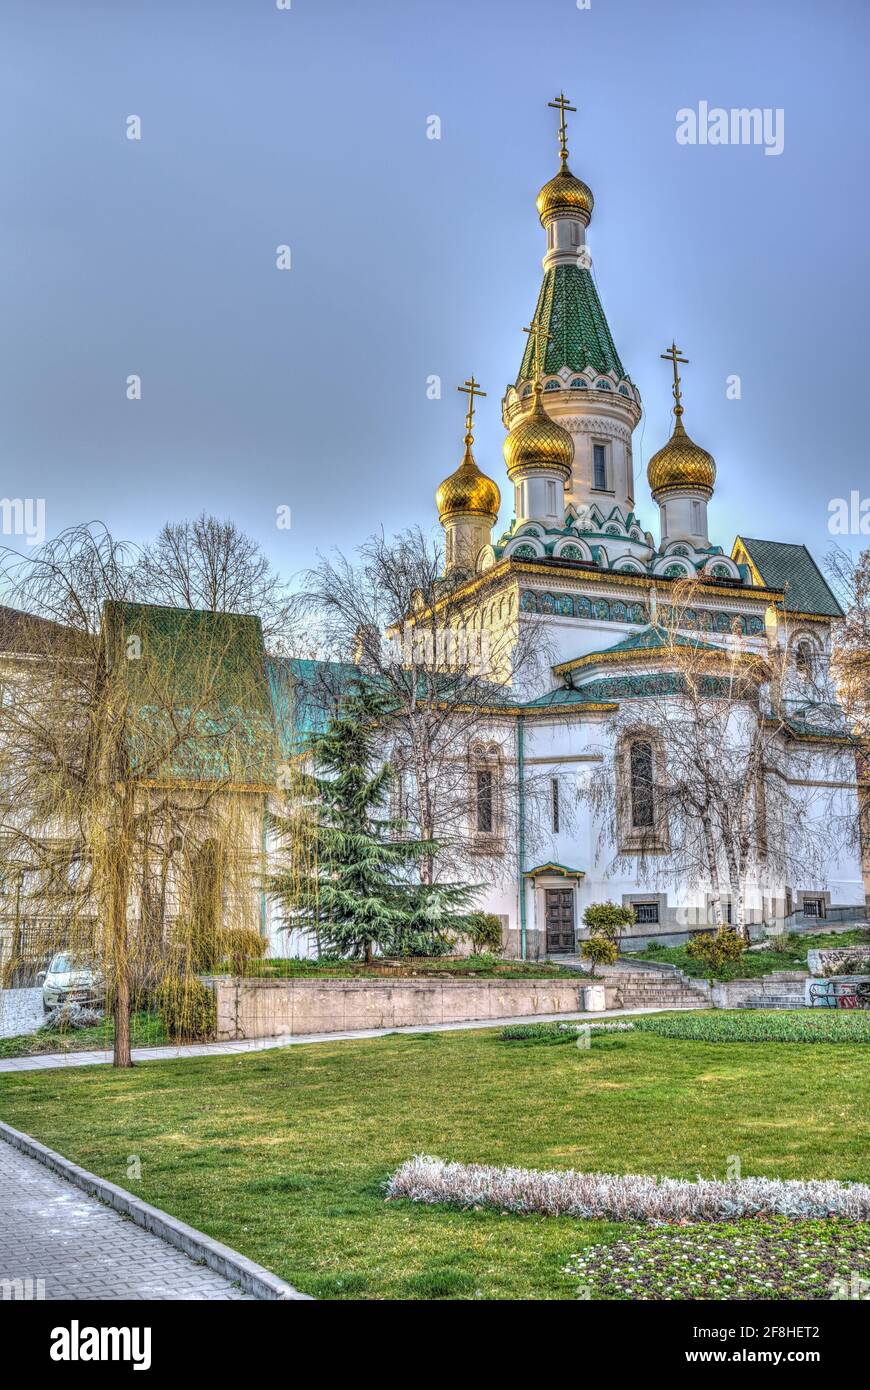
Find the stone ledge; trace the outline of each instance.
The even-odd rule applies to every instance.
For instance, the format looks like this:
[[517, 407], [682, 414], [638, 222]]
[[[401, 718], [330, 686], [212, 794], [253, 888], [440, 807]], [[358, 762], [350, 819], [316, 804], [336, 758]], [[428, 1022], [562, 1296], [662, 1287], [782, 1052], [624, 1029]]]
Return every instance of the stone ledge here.
[[236, 1251], [142, 1200], [123, 1188], [82, 1168], [28, 1135], [0, 1121], [0, 1138], [45, 1166], [60, 1177], [119, 1212], [126, 1217], [195, 1260], [201, 1262], [258, 1299], [277, 1301], [313, 1301], [310, 1296], [300, 1292], [270, 1271]]

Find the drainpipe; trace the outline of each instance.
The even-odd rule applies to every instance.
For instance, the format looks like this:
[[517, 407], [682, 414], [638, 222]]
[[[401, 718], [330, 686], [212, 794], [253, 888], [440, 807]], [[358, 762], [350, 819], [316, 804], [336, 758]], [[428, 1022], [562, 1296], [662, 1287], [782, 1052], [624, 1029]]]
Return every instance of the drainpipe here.
[[265, 880], [265, 876], [268, 869], [268, 797], [264, 795], [261, 822], [261, 862], [262, 884], [260, 894], [259, 914], [260, 918], [260, 937], [267, 938], [267, 910]]
[[518, 811], [518, 874], [521, 960], [527, 960], [526, 903], [524, 873], [525, 849], [525, 805], [524, 782], [524, 716], [519, 714], [517, 722]]

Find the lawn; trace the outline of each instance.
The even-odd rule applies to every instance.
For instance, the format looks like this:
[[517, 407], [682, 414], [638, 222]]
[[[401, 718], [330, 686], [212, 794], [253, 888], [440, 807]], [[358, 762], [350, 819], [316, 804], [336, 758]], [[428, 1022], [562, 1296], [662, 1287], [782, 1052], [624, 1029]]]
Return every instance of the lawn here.
[[[870, 940], [865, 930], [837, 933], [790, 934], [786, 939], [787, 949], [781, 951], [770, 948], [754, 949], [745, 952], [739, 961], [726, 963], [713, 976], [721, 980], [756, 978], [779, 971], [807, 971], [807, 951], [820, 949], [845, 948], [860, 945], [866, 946]], [[705, 963], [688, 955], [685, 946], [671, 947], [658, 947], [654, 945], [641, 952], [631, 953], [632, 957], [654, 963], [665, 963], [676, 966], [691, 978], [709, 978], [712, 972]]]
[[571, 968], [548, 962], [526, 962], [482, 954], [477, 956], [410, 957], [393, 960], [377, 960], [372, 966], [346, 959], [272, 958], [250, 961], [246, 968], [246, 975], [262, 978], [400, 978], [405, 977], [545, 979], [578, 978], [578, 972]]
[[[386, 1037], [141, 1065], [126, 1073], [97, 1068], [0, 1075], [0, 1117], [240, 1250], [316, 1296], [359, 1298], [573, 1298], [578, 1278], [565, 1269], [585, 1249], [632, 1235], [627, 1225], [384, 1203], [381, 1184], [392, 1169], [418, 1151], [464, 1161], [722, 1178], [736, 1155], [744, 1174], [870, 1181], [870, 1085], [861, 1047], [842, 1044], [706, 1044], [634, 1032], [596, 1036], [590, 1049], [503, 1044], [494, 1030]], [[132, 1154], [141, 1162], [141, 1181], [127, 1177]]]

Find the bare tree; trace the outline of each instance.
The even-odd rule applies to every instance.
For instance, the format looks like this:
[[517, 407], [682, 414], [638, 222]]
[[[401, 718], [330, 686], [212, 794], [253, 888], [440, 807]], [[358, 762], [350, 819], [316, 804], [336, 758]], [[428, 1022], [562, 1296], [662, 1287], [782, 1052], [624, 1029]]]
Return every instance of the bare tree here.
[[669, 602], [659, 604], [647, 665], [655, 669], [628, 679], [625, 701], [607, 727], [598, 768], [577, 791], [599, 819], [602, 853], [613, 851], [609, 870], [626, 869], [648, 882], [678, 882], [691, 889], [708, 891], [715, 927], [724, 926], [723, 895], [729, 893], [734, 928], [747, 936], [747, 898], [751, 886], [778, 898], [783, 885], [796, 879], [824, 883], [829, 865], [852, 834], [836, 792], [851, 745], [829, 690], [827, 702], [795, 698], [794, 655], [786, 632], [767, 642], [746, 638], [738, 624], [722, 643], [710, 641], [695, 626], [704, 588], [691, 580], [668, 589]]
[[2, 578], [16, 608], [7, 612], [0, 706], [0, 872], [16, 886], [16, 928], [23, 916], [38, 926], [36, 950], [45, 955], [62, 948], [100, 960], [114, 1004], [116, 1066], [130, 1066], [130, 1014], [137, 987], [173, 980], [182, 1014], [200, 988], [190, 967], [201, 932], [203, 855], [210, 854], [210, 877], [222, 909], [212, 926], [250, 926], [262, 801], [256, 790], [248, 799], [236, 789], [270, 785], [274, 776], [271, 718], [256, 680], [262, 664], [257, 625], [249, 619], [240, 639], [237, 619], [193, 612], [167, 624], [167, 610], [130, 602], [134, 563], [103, 527], [72, 528], [28, 558], [8, 552]]
[[418, 528], [390, 540], [379, 534], [366, 541], [352, 561], [341, 555], [322, 560], [306, 579], [307, 601], [322, 652], [335, 660], [320, 667], [321, 698], [328, 706], [347, 679], [349, 665], [364, 669], [388, 697], [391, 713], [387, 734], [396, 776], [396, 818], [409, 820], [421, 840], [439, 844], [438, 852], [425, 855], [421, 870], [424, 883], [464, 875], [485, 883], [516, 873], [516, 849], [508, 832], [517, 822], [519, 796], [524, 797], [527, 844], [534, 844], [544, 802], [544, 779], [526, 773], [520, 790], [515, 747], [517, 707], [532, 691], [539, 692], [550, 657], [545, 622], [536, 614], [520, 612], [516, 581], [507, 576], [489, 585], [483, 575], [453, 583], [442, 578], [442, 554]]
[[203, 512], [196, 519], [164, 523], [155, 542], [143, 548], [133, 578], [138, 593], [147, 600], [172, 606], [255, 615], [260, 619], [267, 645], [275, 651], [288, 651], [294, 632], [295, 599], [287, 582], [280, 577], [257, 541], [239, 529], [232, 520], [220, 520]]

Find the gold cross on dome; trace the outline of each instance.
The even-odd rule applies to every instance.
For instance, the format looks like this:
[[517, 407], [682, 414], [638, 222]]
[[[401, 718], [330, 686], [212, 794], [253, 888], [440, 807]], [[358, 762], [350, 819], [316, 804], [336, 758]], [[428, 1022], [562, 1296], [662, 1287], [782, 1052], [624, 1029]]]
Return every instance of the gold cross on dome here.
[[672, 346], [660, 355], [662, 359], [672, 361], [674, 380], [672, 389], [675, 403], [674, 412], [678, 419], [683, 412], [681, 401], [681, 382], [677, 363], [688, 364], [689, 359], [685, 358], [672, 340]]
[[566, 112], [576, 113], [577, 108], [571, 105], [562, 91], [558, 98], [548, 103], [548, 107], [560, 110], [560, 125], [559, 129], [560, 143], [560, 154], [563, 164], [567, 162], [568, 152], [566, 140], [567, 134]]
[[468, 395], [469, 399], [468, 404], [468, 409], [466, 417], [466, 433], [470, 434], [472, 430], [472, 424], [474, 412], [474, 405], [475, 397], [485, 397], [487, 393], [480, 388], [480, 383], [476, 381], [472, 373], [470, 378], [465, 381], [464, 385], [458, 387], [457, 390]]
[[552, 335], [546, 333], [541, 322], [535, 318], [530, 326], [523, 328], [524, 332], [530, 335], [534, 343], [533, 354], [535, 369], [534, 376], [539, 379], [541, 372], [541, 339], [543, 338], [545, 345], [553, 341]]

